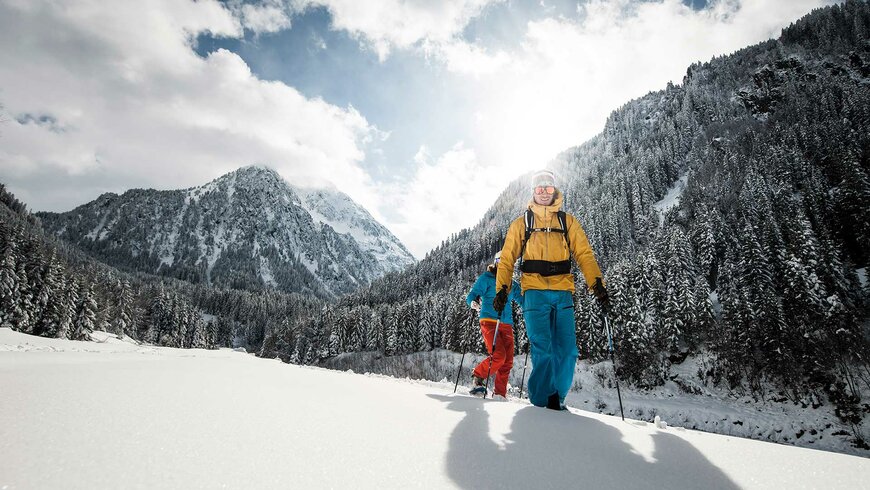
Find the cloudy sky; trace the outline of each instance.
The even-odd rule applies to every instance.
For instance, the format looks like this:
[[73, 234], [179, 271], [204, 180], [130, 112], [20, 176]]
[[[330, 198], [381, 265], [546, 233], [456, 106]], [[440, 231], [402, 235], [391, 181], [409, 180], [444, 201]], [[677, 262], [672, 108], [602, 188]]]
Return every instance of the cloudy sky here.
[[629, 100], [683, 79], [687, 66], [779, 35], [781, 28], [817, 7], [833, 3], [825, 0], [592, 0], [586, 1], [538, 0], [196, 0], [0, 0], [0, 180], [33, 210], [67, 211], [108, 191], [119, 193], [131, 188], [177, 189], [199, 185], [246, 164], [266, 164], [296, 185], [332, 185], [350, 195], [393, 231], [419, 258], [453, 232], [475, 224], [510, 180], [544, 165], [559, 152], [600, 133], [608, 113]]

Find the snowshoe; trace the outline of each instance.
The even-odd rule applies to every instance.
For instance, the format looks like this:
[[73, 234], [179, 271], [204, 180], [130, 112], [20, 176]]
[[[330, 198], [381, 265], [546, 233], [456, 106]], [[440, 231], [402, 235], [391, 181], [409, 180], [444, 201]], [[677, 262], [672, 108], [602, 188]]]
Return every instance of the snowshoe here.
[[483, 397], [486, 393], [486, 388], [483, 386], [475, 386], [469, 390], [469, 394], [475, 396]]
[[487, 391], [484, 384], [484, 379], [473, 375], [473, 387], [469, 390], [469, 394], [476, 396], [481, 396], [481, 397], [485, 396]]

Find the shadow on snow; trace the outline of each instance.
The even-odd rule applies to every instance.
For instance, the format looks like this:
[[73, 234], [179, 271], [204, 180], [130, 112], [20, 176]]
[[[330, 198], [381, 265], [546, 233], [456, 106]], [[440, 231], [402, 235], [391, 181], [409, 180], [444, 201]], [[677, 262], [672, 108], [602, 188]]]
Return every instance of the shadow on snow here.
[[431, 398], [447, 403], [447, 408], [465, 414], [450, 436], [446, 465], [448, 475], [462, 488], [667, 488], [701, 488], [734, 489], [739, 488], [728, 476], [688, 442], [677, 436], [657, 431], [651, 435], [654, 445], [653, 462], [648, 461], [623, 440], [620, 431], [598, 420], [571, 412], [558, 412], [530, 406], [517, 410], [503, 445], [490, 439], [489, 416], [485, 408], [486, 403], [502, 403], [468, 397], [430, 394]]

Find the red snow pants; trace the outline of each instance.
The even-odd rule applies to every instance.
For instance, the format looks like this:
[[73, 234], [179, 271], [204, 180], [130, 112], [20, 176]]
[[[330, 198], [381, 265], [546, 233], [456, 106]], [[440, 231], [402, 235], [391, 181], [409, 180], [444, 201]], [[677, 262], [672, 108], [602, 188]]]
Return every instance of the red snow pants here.
[[[493, 353], [493, 343], [496, 325], [496, 320], [484, 318], [480, 320], [481, 332], [488, 351], [492, 354], [474, 368], [473, 375], [483, 379], [487, 378], [488, 372], [495, 375], [494, 394], [506, 396], [508, 379], [513, 364], [514, 350], [514, 341], [512, 324], [499, 323], [498, 335], [495, 339], [495, 349]], [[490, 358], [492, 362], [490, 369]]]

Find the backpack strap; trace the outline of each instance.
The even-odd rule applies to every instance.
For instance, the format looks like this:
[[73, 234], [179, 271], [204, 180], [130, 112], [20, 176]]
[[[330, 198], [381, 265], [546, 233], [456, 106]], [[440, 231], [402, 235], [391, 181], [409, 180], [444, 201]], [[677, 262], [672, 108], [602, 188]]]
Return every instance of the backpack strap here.
[[531, 235], [534, 230], [533, 226], [534, 222], [534, 214], [531, 208], [527, 208], [524, 214], [525, 230], [520, 253], [520, 265], [521, 269], [524, 261], [524, 252], [528, 241]]
[[[567, 232], [564, 213], [560, 217], [559, 215], [560, 228], [547, 227], [545, 228], [527, 228], [526, 235], [529, 236], [534, 232], [557, 233], [562, 233], [567, 242]], [[562, 213], [561, 211], [558, 213]]]
[[569, 239], [567, 227], [567, 220], [565, 211], [561, 210], [557, 211], [557, 216], [560, 223], [569, 253], [569, 259], [570, 261], [571, 251], [570, 241]]
[[[530, 207], [524, 213], [525, 231], [520, 253], [520, 269], [524, 272], [541, 274], [543, 276], [549, 276], [570, 273], [571, 250], [568, 235], [566, 213], [561, 210], [557, 211], [557, 217], [559, 222], [560, 228], [534, 228], [534, 214]], [[533, 232], [544, 232], [549, 233], [554, 232], [562, 234], [566, 242], [568, 249], [569, 256], [568, 260], [557, 262], [553, 262], [537, 260], [533, 260], [525, 261], [524, 254], [527, 242]]]

